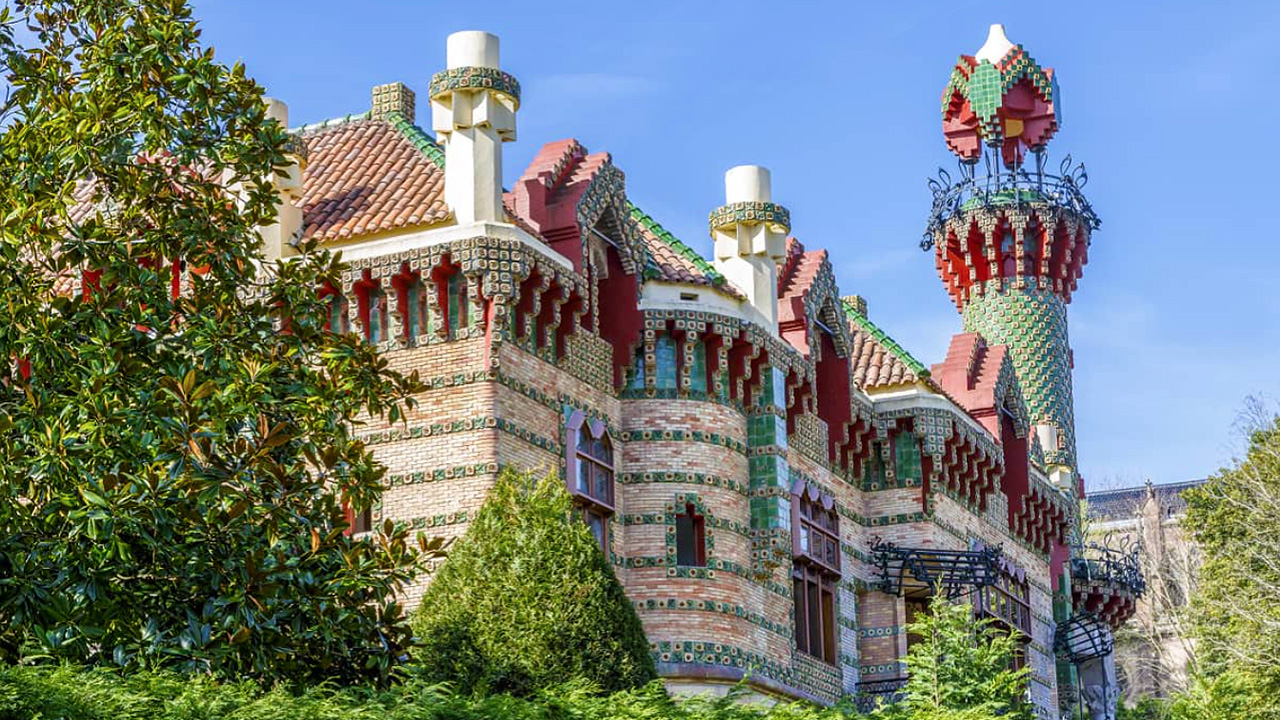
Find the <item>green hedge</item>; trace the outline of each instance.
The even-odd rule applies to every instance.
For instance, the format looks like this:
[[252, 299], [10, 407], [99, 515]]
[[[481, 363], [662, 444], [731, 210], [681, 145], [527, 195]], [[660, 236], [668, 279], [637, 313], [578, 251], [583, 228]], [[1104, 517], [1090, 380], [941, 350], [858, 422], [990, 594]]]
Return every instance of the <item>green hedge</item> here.
[[428, 587], [412, 623], [420, 642], [413, 654], [424, 679], [452, 682], [460, 692], [503, 693], [528, 696], [544, 688], [575, 680], [590, 682], [608, 693], [642, 686], [656, 677], [653, 660], [639, 618], [592, 534], [572, 510], [572, 501], [559, 476], [538, 477], [504, 470], [462, 539], [449, 550], [449, 556]]
[[742, 704], [731, 698], [703, 698], [674, 702], [657, 682], [640, 689], [604, 696], [584, 687], [546, 691], [529, 700], [499, 694], [481, 698], [460, 696], [441, 686], [414, 679], [381, 691], [356, 688], [317, 687], [296, 694], [282, 687], [266, 690], [251, 682], [234, 684], [167, 673], [121, 674], [105, 670], [90, 670], [74, 667], [0, 667], [0, 720], [561, 720], [843, 720], [843, 713], [799, 704], [770, 707]]

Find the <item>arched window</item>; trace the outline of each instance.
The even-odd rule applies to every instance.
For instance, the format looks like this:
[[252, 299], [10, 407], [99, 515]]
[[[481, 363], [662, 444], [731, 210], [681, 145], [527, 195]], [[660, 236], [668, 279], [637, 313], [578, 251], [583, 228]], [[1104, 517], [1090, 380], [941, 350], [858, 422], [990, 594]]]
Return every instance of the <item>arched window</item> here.
[[706, 567], [705, 517], [700, 514], [692, 503], [687, 503], [682, 511], [675, 518], [676, 561], [678, 566], [697, 567]]
[[584, 519], [604, 550], [608, 550], [608, 520], [614, 513], [614, 466], [611, 442], [603, 422], [599, 420], [588, 420], [583, 411], [574, 411], [567, 424], [567, 461], [566, 484], [582, 514]]
[[833, 497], [813, 485], [800, 480], [792, 488], [792, 525], [794, 564], [793, 569], [793, 593], [797, 649], [830, 664], [837, 663], [836, 584], [840, 577], [840, 555], [838, 517]]

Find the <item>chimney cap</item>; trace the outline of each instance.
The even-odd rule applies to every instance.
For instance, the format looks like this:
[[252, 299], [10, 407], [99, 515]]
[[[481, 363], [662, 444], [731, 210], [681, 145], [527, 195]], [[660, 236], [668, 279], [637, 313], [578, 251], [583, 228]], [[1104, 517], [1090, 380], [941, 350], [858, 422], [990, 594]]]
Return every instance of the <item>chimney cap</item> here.
[[846, 305], [850, 306], [859, 314], [864, 318], [868, 318], [868, 311], [866, 299], [860, 295], [848, 295], [840, 298]]
[[448, 36], [446, 44], [448, 69], [467, 67], [481, 67], [495, 69], [500, 69], [499, 50], [499, 37], [485, 31], [469, 30], [452, 33]]
[[371, 112], [373, 118], [385, 118], [393, 113], [398, 114], [404, 118], [411, 124], [416, 122], [416, 101], [414, 91], [404, 84], [399, 82], [393, 82], [372, 87], [372, 99]]
[[288, 105], [283, 101], [279, 99], [271, 97], [263, 97], [266, 108], [266, 114], [267, 118], [276, 120], [282, 127], [288, 128]]
[[771, 202], [771, 173], [767, 168], [757, 165], [740, 165], [729, 169], [725, 174], [725, 181], [726, 203], [749, 202]]

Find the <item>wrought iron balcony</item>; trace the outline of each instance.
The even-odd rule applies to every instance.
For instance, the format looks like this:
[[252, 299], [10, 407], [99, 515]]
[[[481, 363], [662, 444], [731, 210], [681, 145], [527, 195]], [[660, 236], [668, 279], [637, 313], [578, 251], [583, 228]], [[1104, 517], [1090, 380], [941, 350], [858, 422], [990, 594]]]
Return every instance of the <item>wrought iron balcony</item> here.
[[1109, 534], [1100, 542], [1086, 543], [1074, 547], [1070, 565], [1073, 580], [1087, 582], [1102, 582], [1126, 588], [1135, 598], [1141, 596], [1147, 590], [1139, 557], [1141, 545], [1131, 541], [1127, 536], [1115, 539]]
[[1009, 169], [998, 160], [993, 161], [991, 153], [984, 151], [985, 174], [977, 175], [977, 163], [959, 163], [959, 178], [955, 179], [945, 169], [939, 168], [937, 177], [927, 180], [933, 199], [929, 220], [920, 245], [923, 250], [932, 250], [937, 236], [949, 219], [965, 211], [980, 207], [988, 208], [1014, 206], [1048, 205], [1067, 209], [1086, 223], [1091, 231], [1099, 228], [1101, 221], [1083, 193], [1088, 177], [1083, 163], [1074, 164], [1070, 154], [1064, 157], [1056, 174], [1045, 171], [1047, 156], [1042, 151], [1032, 153], [1031, 168], [1024, 164]]
[[1054, 639], [1054, 649], [1057, 655], [1075, 665], [1110, 654], [1114, 647], [1113, 635], [1107, 623], [1092, 613], [1082, 612], [1056, 625]]
[[872, 546], [872, 561], [879, 571], [879, 588], [890, 595], [903, 595], [905, 590], [917, 590], [929, 594], [944, 590], [948, 598], [955, 598], [974, 588], [981, 588], [995, 583], [999, 572], [999, 561], [1003, 552], [998, 548], [984, 548], [966, 551], [931, 548], [901, 548], [875, 537]]

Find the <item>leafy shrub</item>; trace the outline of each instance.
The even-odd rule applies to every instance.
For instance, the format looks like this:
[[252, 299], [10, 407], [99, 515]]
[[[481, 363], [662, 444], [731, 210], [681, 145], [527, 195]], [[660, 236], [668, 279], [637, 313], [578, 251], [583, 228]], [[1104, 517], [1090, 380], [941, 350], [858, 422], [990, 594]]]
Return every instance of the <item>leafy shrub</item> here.
[[589, 682], [608, 692], [640, 686], [657, 676], [640, 621], [591, 532], [574, 515], [570, 496], [557, 476], [540, 478], [504, 470], [464, 537], [453, 548], [427, 590], [413, 625], [422, 646], [414, 653], [427, 680], [453, 682], [461, 692], [499, 692], [525, 695], [575, 678]]
[[660, 720], [841, 720], [846, 716], [837, 710], [817, 708], [803, 704], [768, 706], [743, 704], [737, 692], [723, 698], [696, 698], [677, 702], [668, 697], [660, 682], [605, 697], [580, 684], [540, 692], [535, 698], [518, 698], [507, 695], [463, 696], [413, 678], [383, 690], [319, 686], [296, 694], [281, 687], [266, 690], [254, 682], [228, 683], [161, 672], [129, 674], [72, 667], [11, 667], [0, 668], [0, 720], [305, 720]]
[[[8, 85], [0, 131], [0, 377], [0, 662], [40, 657], [116, 666], [163, 667], [269, 679], [358, 681], [388, 675], [410, 639], [408, 620], [394, 593], [417, 568], [418, 556], [405, 528], [383, 527], [373, 541], [346, 536], [343, 504], [364, 508], [378, 500], [384, 471], [355, 433], [351, 422], [368, 416], [395, 419], [419, 384], [392, 371], [367, 342], [325, 331], [317, 287], [338, 282], [342, 266], [322, 251], [264, 268], [258, 227], [274, 219], [276, 191], [264, 180], [285, 166], [289, 136], [266, 116], [261, 90], [243, 71], [214, 61], [184, 0], [29, 0], [0, 7], [0, 59]], [[58, 279], [77, 280], [75, 293], [57, 292]], [[90, 202], [86, 213], [67, 212], [79, 198]], [[173, 292], [185, 262], [183, 292]], [[233, 203], [227, 186], [242, 188]]]

